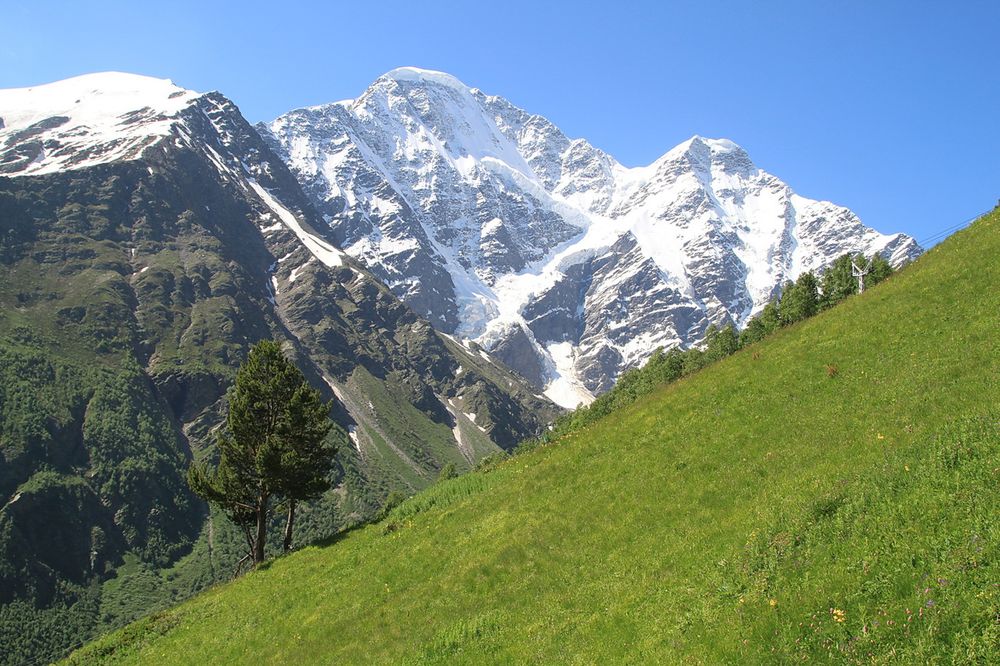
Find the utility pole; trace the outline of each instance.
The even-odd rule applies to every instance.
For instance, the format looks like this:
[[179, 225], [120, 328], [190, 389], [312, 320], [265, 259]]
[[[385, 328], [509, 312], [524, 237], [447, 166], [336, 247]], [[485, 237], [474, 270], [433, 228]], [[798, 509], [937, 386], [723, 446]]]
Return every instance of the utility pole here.
[[863, 293], [864, 289], [864, 277], [870, 270], [873, 262], [874, 256], [869, 261], [863, 269], [852, 259], [851, 263], [852, 269], [852, 276], [858, 278], [858, 294]]

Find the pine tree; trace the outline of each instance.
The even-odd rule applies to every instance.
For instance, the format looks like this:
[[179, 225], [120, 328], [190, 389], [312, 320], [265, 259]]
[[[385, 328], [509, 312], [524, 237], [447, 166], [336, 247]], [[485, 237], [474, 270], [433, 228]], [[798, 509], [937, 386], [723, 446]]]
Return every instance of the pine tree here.
[[824, 271], [821, 282], [821, 289], [822, 293], [821, 304], [822, 309], [830, 307], [850, 295], [857, 293], [858, 287], [857, 279], [853, 276], [851, 264], [853, 258], [849, 253], [838, 258]]
[[866, 281], [866, 286], [873, 286], [887, 278], [893, 273], [893, 269], [890, 263], [880, 254], [875, 254], [872, 259], [871, 267], [868, 274], [865, 279]]
[[214, 471], [193, 463], [188, 472], [189, 484], [195, 493], [222, 508], [230, 519], [244, 530], [249, 553], [246, 558], [257, 565], [264, 561], [267, 530], [274, 506], [284, 499], [288, 508], [284, 547], [290, 547], [296, 502], [316, 497], [329, 487], [326, 477], [332, 465], [333, 450], [323, 443], [332, 426], [327, 417], [329, 407], [323, 404], [317, 391], [309, 387], [301, 373], [284, 355], [276, 342], [265, 340], [254, 346], [237, 373], [235, 384], [230, 393], [226, 432], [218, 436], [219, 462]]
[[444, 465], [440, 471], [437, 480], [440, 481], [438, 482], [458, 477], [457, 469], [454, 463], [450, 462]]
[[309, 386], [302, 377], [302, 382], [296, 390], [287, 406], [288, 419], [283, 423], [279, 433], [284, 442], [276, 489], [286, 500], [286, 522], [283, 539], [283, 550], [287, 552], [291, 547], [296, 506], [298, 502], [316, 499], [331, 487], [327, 476], [332, 468], [334, 450], [323, 443], [332, 426], [328, 418], [329, 406], [323, 403], [319, 392]]
[[707, 344], [705, 352], [706, 362], [712, 362], [726, 357], [736, 352], [739, 348], [739, 343], [737, 334], [733, 325], [729, 324], [720, 330], [714, 326], [710, 326], [706, 336], [706, 340]]
[[739, 339], [739, 343], [741, 347], [754, 343], [771, 334], [781, 326], [778, 308], [778, 298], [774, 297], [764, 308], [761, 313], [750, 320], [745, 328], [741, 333]]
[[814, 274], [809, 271], [799, 276], [795, 283], [787, 283], [782, 293], [779, 310], [781, 322], [786, 325], [796, 322], [814, 315], [819, 310], [819, 284]]

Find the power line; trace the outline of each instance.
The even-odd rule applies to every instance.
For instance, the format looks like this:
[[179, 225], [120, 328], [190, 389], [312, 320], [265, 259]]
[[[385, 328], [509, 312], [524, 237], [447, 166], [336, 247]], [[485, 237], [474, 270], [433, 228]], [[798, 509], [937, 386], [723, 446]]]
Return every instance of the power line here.
[[940, 230], [925, 238], [917, 241], [921, 247], [926, 247], [927, 244], [936, 242], [969, 225], [974, 221], [992, 210], [988, 209], [969, 218], [959, 223]]

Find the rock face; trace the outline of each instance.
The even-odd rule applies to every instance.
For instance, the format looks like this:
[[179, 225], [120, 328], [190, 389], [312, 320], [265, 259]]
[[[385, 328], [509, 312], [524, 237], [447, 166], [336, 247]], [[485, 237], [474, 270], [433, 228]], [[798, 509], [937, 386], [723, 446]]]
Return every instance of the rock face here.
[[[435, 330], [360, 263], [336, 247], [337, 239], [285, 165], [224, 95], [182, 90], [165, 81], [121, 74], [100, 74], [22, 90], [0, 91], [0, 421], [0, 604], [19, 604], [0, 625], [0, 642], [25, 661], [58, 658], [59, 652], [32, 651], [75, 642], [92, 630], [132, 619], [102, 601], [100, 582], [113, 574], [130, 552], [141, 562], [137, 575], [176, 565], [194, 588], [229, 576], [239, 553], [239, 535], [209, 516], [183, 478], [192, 456], [209, 457], [236, 367], [255, 341], [277, 338], [314, 386], [326, 393], [340, 427], [334, 490], [302, 511], [300, 542], [334, 533], [340, 527], [373, 515], [391, 491], [413, 492], [433, 482], [449, 462], [461, 470], [538, 432], [561, 410], [490, 356]], [[142, 594], [156, 604], [178, 593], [165, 587]], [[118, 582], [127, 590], [130, 573]]]
[[628, 169], [582, 139], [570, 139], [549, 121], [438, 72], [402, 67], [379, 78], [357, 99], [292, 111], [257, 129], [283, 157], [345, 251], [365, 264], [397, 294], [441, 331], [480, 343], [561, 404], [571, 406], [609, 388], [621, 371], [642, 363], [656, 347], [697, 344], [710, 323], [743, 325], [784, 283], [805, 271], [819, 269], [846, 252], [882, 253], [897, 266], [921, 252], [911, 237], [876, 233], [845, 208], [800, 197], [779, 179], [756, 168], [745, 151], [731, 141], [693, 137], [648, 166]]

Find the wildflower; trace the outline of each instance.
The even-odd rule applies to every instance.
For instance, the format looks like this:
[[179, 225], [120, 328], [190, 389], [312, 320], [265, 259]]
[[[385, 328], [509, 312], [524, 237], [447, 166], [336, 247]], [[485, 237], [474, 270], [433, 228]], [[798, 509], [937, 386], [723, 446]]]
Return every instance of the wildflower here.
[[909, 473], [910, 469], [908, 465], [904, 465], [904, 470]]
[[839, 623], [843, 623], [846, 618], [846, 612], [840, 609], [835, 608], [831, 610], [834, 620]]
[[878, 440], [882, 440], [884, 439], [884, 435], [880, 433], [877, 434], [877, 438]]
[[769, 601], [769, 605], [773, 608], [777, 607], [778, 603], [777, 599], [773, 598], [772, 597]]

